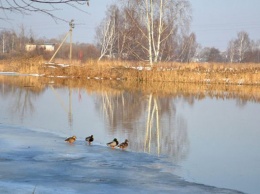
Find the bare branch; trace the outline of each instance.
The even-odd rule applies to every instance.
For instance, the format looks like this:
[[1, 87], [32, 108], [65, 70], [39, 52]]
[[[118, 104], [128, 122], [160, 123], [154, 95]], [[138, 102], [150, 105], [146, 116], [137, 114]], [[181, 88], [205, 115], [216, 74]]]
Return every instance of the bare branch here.
[[[0, 3], [0, 10], [17, 13], [20, 14], [28, 15], [34, 12], [36, 12], [44, 14], [49, 16], [56, 21], [60, 20], [61, 21], [69, 22], [57, 16], [54, 12], [58, 10], [58, 5], [59, 5], [63, 4], [78, 10], [82, 12], [87, 13], [87, 12], [82, 9], [81, 9], [76, 5], [80, 5], [87, 4], [89, 7], [89, 0], [56, 0], [52, 1], [48, 0], [1, 0]], [[46, 8], [42, 8], [42, 4], [46, 4]], [[0, 18], [0, 20], [4, 20], [8, 18], [7, 17], [5, 18]], [[7, 14], [5, 13], [5, 15], [9, 15]]]

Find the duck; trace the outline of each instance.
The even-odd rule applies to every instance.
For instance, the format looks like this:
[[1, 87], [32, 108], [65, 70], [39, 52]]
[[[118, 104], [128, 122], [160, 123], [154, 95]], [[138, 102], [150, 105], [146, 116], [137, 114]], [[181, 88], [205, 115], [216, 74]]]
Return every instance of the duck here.
[[76, 140], [76, 136], [71, 136], [73, 137], [70, 137], [64, 140], [70, 143], [74, 143]]
[[114, 138], [112, 142], [107, 143], [107, 146], [110, 146], [111, 148], [115, 148], [119, 143], [117, 139], [118, 138]]
[[85, 138], [85, 139], [89, 144], [90, 145], [92, 141], [93, 143], [94, 139], [93, 135], [90, 136]]
[[118, 145], [119, 148], [124, 149], [128, 147], [128, 140], [126, 138], [124, 143], [123, 141], [120, 145]]

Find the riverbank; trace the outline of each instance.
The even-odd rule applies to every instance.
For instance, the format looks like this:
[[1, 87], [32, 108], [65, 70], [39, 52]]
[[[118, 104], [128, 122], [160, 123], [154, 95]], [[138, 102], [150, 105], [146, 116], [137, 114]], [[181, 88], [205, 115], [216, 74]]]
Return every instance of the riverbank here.
[[115, 61], [89, 61], [85, 63], [82, 63], [78, 61], [72, 61], [72, 65], [69, 65], [69, 61], [59, 60], [54, 63], [47, 63], [40, 55], [40, 57], [12, 59], [0, 61], [0, 71], [5, 72], [16, 72], [24, 74], [35, 74], [48, 77], [70, 77], [84, 79], [97, 79], [120, 80], [124, 80], [144, 82], [163, 82], [186, 83], [215, 84], [236, 85], [260, 85], [260, 65], [251, 63], [247, 64], [211, 63], [188, 63], [188, 64], [172, 62], [156, 64], [152, 67], [143, 62]]

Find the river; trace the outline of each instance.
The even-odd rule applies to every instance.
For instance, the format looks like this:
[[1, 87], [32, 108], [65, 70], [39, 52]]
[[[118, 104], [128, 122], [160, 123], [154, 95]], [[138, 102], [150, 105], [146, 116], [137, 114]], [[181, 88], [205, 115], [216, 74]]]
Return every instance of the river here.
[[[260, 176], [260, 102], [257, 88], [246, 86], [240, 86], [232, 91], [232, 87], [224, 90], [208, 88], [205, 92], [202, 86], [194, 86], [184, 89], [176, 84], [163, 90], [161, 86], [148, 89], [143, 86], [129, 88], [120, 82], [114, 82], [110, 88], [108, 82], [104, 85], [102, 80], [92, 81], [88, 80], [82, 81], [78, 80], [70, 81], [64, 78], [45, 78], [26, 76], [0, 75], [0, 125], [2, 132], [2, 137], [11, 137], [15, 139], [14, 134], [4, 135], [9, 128], [14, 131], [31, 130], [39, 134], [45, 133], [60, 137], [64, 139], [73, 135], [77, 136], [77, 142], [82, 145], [86, 136], [94, 135], [94, 145], [102, 147], [102, 152], [106, 152], [105, 145], [115, 137], [122, 143], [125, 139], [129, 139], [129, 146], [126, 150], [134, 154], [144, 154], [151, 157], [150, 161], [160, 159], [160, 163], [156, 163], [156, 168], [161, 167], [160, 171], [169, 172], [187, 182], [214, 187], [255, 194], [260, 193], [260, 186], [259, 182]], [[0, 153], [8, 153], [12, 150], [14, 142], [10, 138], [7, 145], [1, 144]], [[138, 165], [139, 155], [128, 156], [135, 158], [131, 165]], [[6, 160], [7, 155], [0, 155], [0, 164]], [[0, 176], [0, 181], [11, 181], [12, 177], [7, 178]], [[191, 189], [190, 193], [196, 191]]]

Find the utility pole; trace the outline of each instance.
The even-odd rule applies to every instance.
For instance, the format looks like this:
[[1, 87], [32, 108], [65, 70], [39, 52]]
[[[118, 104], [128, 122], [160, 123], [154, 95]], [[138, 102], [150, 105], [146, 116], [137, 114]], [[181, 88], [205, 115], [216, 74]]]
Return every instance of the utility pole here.
[[3, 32], [2, 42], [3, 44], [3, 53], [5, 53], [5, 37]]
[[48, 63], [51, 63], [54, 58], [60, 49], [63, 44], [66, 40], [69, 34], [70, 36], [70, 57], [69, 55], [70, 60], [70, 64], [71, 66], [72, 52], [72, 33], [74, 26], [75, 28], [74, 20], [72, 19], [69, 24], [70, 28], [69, 32], [68, 32], [58, 48], [55, 52], [51, 58]]
[[72, 22], [74, 22], [73, 18], [69, 24], [70, 26], [70, 64], [71, 66], [72, 58], [72, 31], [75, 26], [76, 25]]

